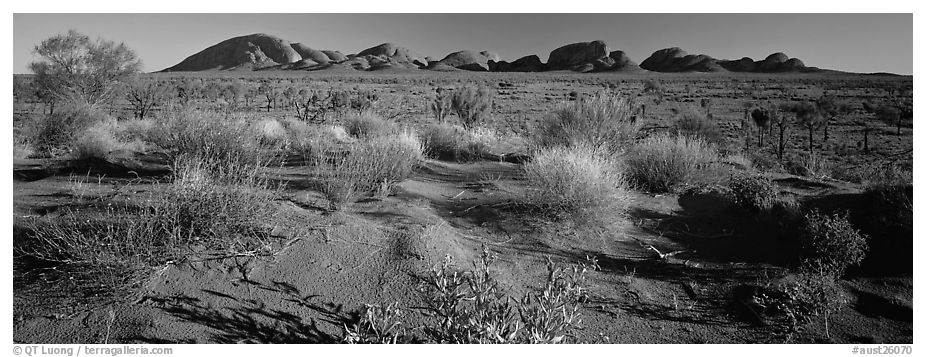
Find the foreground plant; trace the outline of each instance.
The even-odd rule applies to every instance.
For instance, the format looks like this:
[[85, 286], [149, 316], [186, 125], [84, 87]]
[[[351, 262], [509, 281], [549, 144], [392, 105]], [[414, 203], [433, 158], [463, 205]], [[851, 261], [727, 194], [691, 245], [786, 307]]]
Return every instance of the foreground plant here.
[[608, 214], [624, 212], [630, 202], [630, 193], [623, 175], [619, 170], [617, 163], [595, 150], [586, 146], [556, 147], [542, 149], [531, 161], [523, 166], [526, 180], [529, 186], [527, 202], [555, 217], [566, 214], [582, 220], [594, 220]]
[[539, 293], [528, 293], [520, 299], [513, 299], [503, 292], [490, 269], [496, 257], [485, 248], [479, 261], [473, 261], [473, 270], [461, 272], [451, 269], [452, 261], [449, 254], [440, 265], [433, 267], [424, 281], [423, 291], [428, 305], [420, 312], [432, 319], [419, 329], [425, 335], [420, 339], [412, 336], [400, 320], [402, 312], [395, 303], [384, 307], [377, 305], [366, 305], [362, 311], [360, 320], [351, 327], [344, 326], [344, 341], [350, 343], [405, 343], [412, 342], [493, 344], [500, 343], [562, 343], [575, 336], [571, 333], [579, 327], [581, 320], [580, 305], [588, 297], [584, 286], [586, 273], [597, 268], [597, 262], [592, 258], [586, 263], [567, 268], [547, 260], [547, 279]]

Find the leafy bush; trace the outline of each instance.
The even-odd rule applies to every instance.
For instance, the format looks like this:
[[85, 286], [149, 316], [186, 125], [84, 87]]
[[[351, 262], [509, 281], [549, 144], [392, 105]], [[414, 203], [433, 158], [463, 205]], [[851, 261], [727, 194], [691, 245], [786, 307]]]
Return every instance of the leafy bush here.
[[326, 196], [330, 203], [331, 209], [339, 209], [361, 196], [371, 194], [383, 194], [388, 192], [391, 186], [408, 178], [411, 174], [415, 166], [423, 157], [423, 148], [416, 135], [411, 132], [404, 132], [397, 135], [374, 138], [368, 141], [355, 143], [349, 147], [349, 151], [338, 156], [325, 161], [323, 167], [329, 171], [328, 176], [323, 179], [321, 190]]
[[708, 119], [705, 115], [698, 111], [692, 109], [688, 107], [685, 107], [680, 110], [675, 119], [675, 129], [678, 134], [693, 138], [698, 138], [710, 143], [719, 144], [723, 142], [723, 135], [718, 125]]
[[395, 123], [386, 120], [377, 114], [367, 111], [356, 115], [352, 114], [346, 116], [342, 119], [343, 125], [348, 134], [354, 137], [361, 138], [366, 138], [394, 134], [399, 131]]
[[801, 232], [802, 252], [802, 270], [824, 275], [828, 275], [839, 278], [849, 266], [857, 264], [863, 260], [868, 249], [867, 236], [859, 233], [851, 224], [846, 214], [825, 215], [814, 209], [805, 218], [806, 220]]
[[529, 162], [524, 164], [523, 168], [529, 188], [527, 195], [527, 202], [554, 215], [564, 213], [571, 214], [578, 218], [590, 219], [602, 214], [624, 212], [629, 202], [629, 193], [623, 176], [619, 171], [616, 163], [591, 149], [586, 147], [554, 147], [543, 149]]
[[445, 123], [430, 124], [424, 131], [422, 135], [422, 143], [426, 154], [430, 157], [443, 160], [450, 160], [462, 162], [476, 160], [480, 158], [485, 149], [485, 147], [476, 141], [471, 132], [461, 127]]
[[471, 128], [485, 122], [491, 114], [494, 93], [489, 87], [482, 85], [476, 87], [460, 87], [455, 89], [451, 96], [451, 108], [457, 115], [460, 119], [462, 125], [466, 128]]
[[603, 149], [613, 152], [619, 150], [623, 144], [631, 142], [637, 135], [641, 126], [639, 121], [632, 120], [632, 108], [628, 98], [621, 98], [612, 93], [602, 92], [564, 105], [553, 110], [545, 116], [534, 136], [534, 144], [539, 148], [544, 148], [558, 146], [576, 146], [583, 145], [597, 150]]
[[732, 176], [729, 182], [729, 187], [733, 196], [734, 203], [739, 207], [751, 213], [757, 213], [768, 212], [779, 199], [779, 193], [775, 184], [768, 178], [754, 174], [744, 173], [740, 173]]
[[800, 326], [808, 323], [821, 316], [824, 318], [824, 325], [828, 335], [828, 320], [829, 316], [839, 311], [850, 301], [835, 277], [827, 275], [807, 274], [788, 275], [777, 282], [772, 288], [769, 294], [764, 294], [756, 299], [772, 311], [784, 313], [791, 321], [790, 333], [797, 332]]
[[638, 185], [653, 192], [669, 192], [684, 184], [693, 184], [697, 181], [708, 179], [710, 175], [715, 174], [714, 165], [720, 158], [714, 147], [698, 138], [691, 138], [681, 135], [675, 136], [663, 134], [659, 134], [647, 138], [631, 147], [625, 158], [626, 171], [629, 177]]
[[[586, 272], [598, 268], [596, 259], [592, 258], [588, 262], [567, 268], [548, 260], [546, 281], [540, 292], [526, 294], [520, 299], [513, 299], [504, 293], [490, 270], [496, 257], [484, 248], [481, 260], [473, 262], [474, 270], [459, 272], [451, 270], [452, 259], [448, 254], [440, 265], [433, 267], [425, 278], [422, 290], [425, 294], [426, 306], [421, 314], [432, 317], [422, 326], [412, 329], [404, 327], [401, 319], [403, 312], [394, 302], [384, 308], [380, 305], [366, 305], [360, 315], [360, 320], [351, 327], [344, 326], [344, 343], [407, 343], [416, 342], [439, 343], [471, 343], [488, 344], [511, 343], [565, 343], [581, 322], [580, 305], [588, 296], [584, 287]], [[424, 336], [415, 335], [420, 330]]]

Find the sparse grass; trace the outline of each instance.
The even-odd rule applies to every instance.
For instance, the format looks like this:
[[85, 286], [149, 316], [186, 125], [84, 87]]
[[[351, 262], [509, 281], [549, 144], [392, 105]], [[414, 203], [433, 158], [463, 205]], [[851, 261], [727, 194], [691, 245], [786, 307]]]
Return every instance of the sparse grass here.
[[683, 106], [676, 115], [675, 122], [675, 129], [678, 134], [693, 138], [698, 138], [715, 145], [723, 142], [723, 134], [718, 126], [702, 113], [694, 109], [687, 106]]
[[421, 143], [413, 132], [406, 131], [400, 134], [375, 138], [349, 145], [346, 152], [337, 154], [320, 167], [328, 172], [322, 180], [321, 190], [329, 200], [331, 209], [341, 209], [358, 198], [367, 195], [387, 194], [393, 185], [408, 178], [416, 164], [423, 158], [423, 149]]
[[630, 179], [641, 187], [652, 192], [668, 192], [678, 189], [681, 185], [690, 184], [695, 184], [715, 178], [717, 171], [715, 165], [720, 161], [720, 157], [713, 146], [698, 138], [691, 138], [681, 135], [674, 135], [659, 134], [645, 139], [632, 146], [625, 157], [626, 172]]
[[594, 220], [612, 214], [621, 214], [629, 203], [629, 192], [624, 178], [615, 162], [590, 148], [581, 147], [554, 147], [541, 150], [532, 160], [524, 165], [525, 179], [529, 187], [526, 200], [529, 204], [533, 205], [554, 216], [569, 214], [577, 218]]
[[632, 120], [632, 110], [629, 100], [607, 92], [603, 92], [595, 95], [562, 105], [546, 115], [541, 123], [539, 129], [533, 134], [533, 144], [537, 149], [558, 146], [576, 146], [583, 145], [597, 150], [604, 149], [611, 152], [617, 152], [637, 136], [642, 122]]
[[801, 176], [818, 178], [831, 176], [831, 164], [823, 157], [819, 155], [803, 153], [798, 155], [787, 162], [785, 167], [790, 174]]

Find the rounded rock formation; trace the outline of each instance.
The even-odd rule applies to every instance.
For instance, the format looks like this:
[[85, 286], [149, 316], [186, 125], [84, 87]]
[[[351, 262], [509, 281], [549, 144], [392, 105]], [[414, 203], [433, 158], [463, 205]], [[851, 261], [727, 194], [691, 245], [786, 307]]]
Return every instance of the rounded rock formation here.
[[289, 42], [274, 36], [263, 34], [253, 34], [233, 38], [220, 42], [186, 58], [178, 64], [164, 70], [165, 72], [180, 71], [226, 70], [251, 67], [255, 68], [296, 62], [302, 59], [298, 52], [292, 48]]
[[357, 57], [375, 57], [380, 56], [389, 58], [391, 62], [398, 64], [416, 67], [423, 67], [427, 66], [427, 61], [426, 57], [407, 48], [391, 43], [383, 43], [383, 44], [364, 50], [357, 54]]
[[608, 58], [609, 52], [607, 44], [601, 41], [574, 43], [560, 47], [552, 51], [547, 62], [547, 68], [550, 70], [560, 70], [567, 69], [572, 70], [587, 71], [589, 63], [596, 68], [600, 67], [602, 61]]
[[314, 49], [306, 45], [299, 43], [291, 43], [292, 48], [304, 59], [308, 59], [318, 64], [327, 64], [330, 60], [326, 54], [319, 50]]
[[[473, 71], [489, 71], [490, 69], [489, 61], [498, 62], [493, 60], [492, 60], [485, 54], [493, 55], [492, 53], [485, 51], [479, 52], [468, 50], [463, 50], [449, 54], [437, 63], [446, 66]], [[498, 58], [497, 53], [493, 57]]]

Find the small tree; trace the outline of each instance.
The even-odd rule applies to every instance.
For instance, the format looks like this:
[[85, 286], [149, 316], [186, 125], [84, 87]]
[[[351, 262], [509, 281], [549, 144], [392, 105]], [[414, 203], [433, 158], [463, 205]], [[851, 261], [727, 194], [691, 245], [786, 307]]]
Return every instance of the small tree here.
[[824, 132], [824, 142], [828, 142], [829, 136], [829, 129], [830, 123], [840, 116], [846, 115], [850, 112], [851, 108], [845, 101], [842, 101], [833, 96], [823, 96], [816, 101], [816, 104], [824, 120], [823, 124]]
[[[783, 160], [786, 145], [788, 137], [786, 135], [787, 131], [791, 124], [791, 121], [788, 116], [780, 114], [779, 107], [773, 106], [768, 110], [770, 122], [778, 129], [778, 143], [777, 156], [779, 160]], [[788, 107], [785, 108], [787, 111]]]
[[748, 152], [750, 148], [750, 120], [749, 122], [750, 116], [750, 110], [756, 105], [752, 102], [748, 101], [743, 103], [744, 116], [741, 122], [741, 128], [745, 135], [745, 150]]
[[771, 114], [768, 108], [757, 108], [752, 110], [751, 115], [752, 120], [754, 124], [758, 129], [758, 144], [760, 148], [763, 146], [763, 142], [764, 132], [770, 128], [771, 120]]
[[813, 133], [824, 123], [823, 116], [821, 116], [817, 107], [814, 103], [806, 102], [807, 101], [796, 104], [788, 109], [795, 115], [796, 121], [798, 123], [806, 128], [808, 132], [809, 147], [809, 151], [812, 156], [813, 152]]
[[904, 107], [894, 104], [881, 104], [875, 110], [875, 114], [878, 120], [888, 125], [896, 126], [897, 135], [901, 135], [901, 126], [907, 117], [912, 118], [912, 109], [910, 109], [908, 113], [905, 112]]
[[269, 81], [264, 81], [258, 88], [258, 92], [266, 101], [266, 109], [269, 113], [280, 94], [279, 90], [272, 85]]
[[445, 88], [439, 87], [435, 89], [435, 96], [430, 98], [429, 99], [428, 105], [431, 111], [435, 116], [439, 123], [443, 123], [447, 115], [449, 115], [451, 110], [451, 92]]
[[125, 95], [133, 111], [134, 117], [140, 119], [144, 119], [149, 112], [166, 100], [168, 93], [167, 86], [162, 82], [152, 79], [148, 79], [136, 77], [125, 85]]
[[30, 70], [36, 74], [35, 82], [37, 86], [50, 93], [57, 99], [65, 98], [84, 102], [93, 106], [103, 103], [112, 98], [114, 88], [121, 82], [140, 71], [141, 63], [134, 52], [124, 44], [100, 39], [93, 41], [87, 36], [70, 29], [67, 34], [60, 34], [44, 40], [34, 48], [33, 53], [42, 58], [29, 64]]

